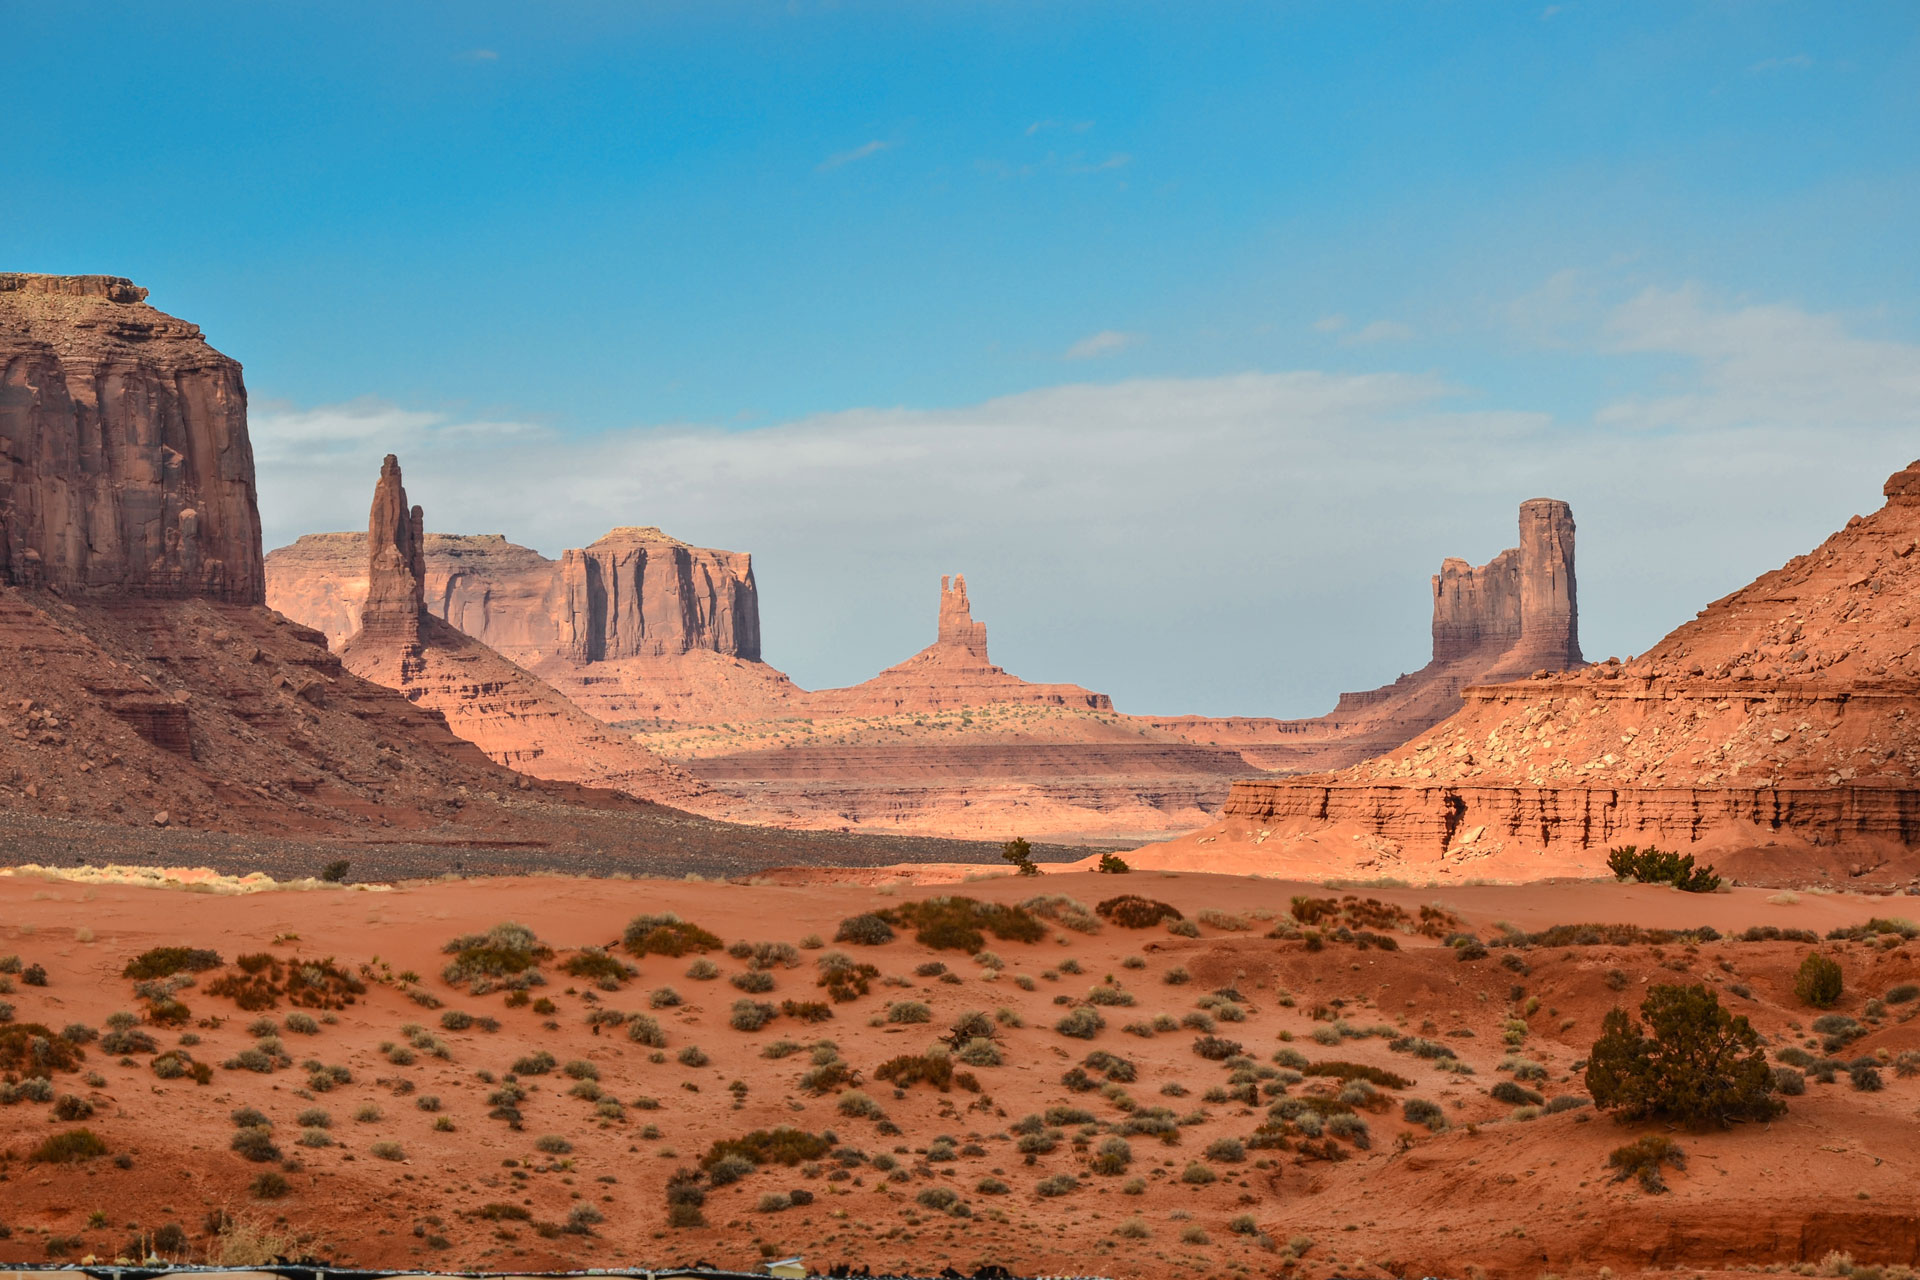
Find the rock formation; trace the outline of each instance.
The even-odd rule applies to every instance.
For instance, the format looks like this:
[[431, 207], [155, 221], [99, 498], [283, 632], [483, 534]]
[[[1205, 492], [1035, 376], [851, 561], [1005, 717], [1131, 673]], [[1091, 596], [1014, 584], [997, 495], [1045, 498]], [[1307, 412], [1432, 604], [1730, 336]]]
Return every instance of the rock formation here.
[[696, 798], [703, 789], [681, 771], [581, 711], [548, 684], [432, 614], [425, 605], [426, 564], [422, 508], [408, 505], [398, 460], [390, 454], [384, 460], [371, 507], [367, 541], [367, 588], [360, 629], [341, 649], [342, 661], [353, 673], [396, 690], [412, 702], [442, 714], [451, 730], [500, 764], [538, 778], [612, 788], [647, 800], [684, 802]]
[[1920, 841], [1920, 644], [1912, 631], [1920, 606], [1920, 462], [1886, 482], [1887, 505], [1869, 517], [1855, 517], [1822, 546], [1706, 608], [1638, 659], [1467, 690], [1460, 712], [1387, 756], [1324, 775], [1237, 783], [1225, 811], [1236, 830], [1259, 828], [1276, 838], [1346, 830], [1392, 859], [1379, 865], [1448, 870], [1485, 865], [1603, 869], [1608, 846], [1626, 843], [1778, 850], [1780, 858], [1819, 849], [1845, 853], [1847, 870], [1862, 874]]
[[1536, 671], [1559, 672], [1583, 664], [1578, 640], [1573, 517], [1566, 502], [1535, 498], [1520, 505], [1519, 544], [1478, 567], [1450, 556], [1432, 579], [1432, 658], [1424, 668], [1377, 689], [1341, 694], [1332, 713], [1315, 719], [1279, 720], [1261, 718], [1146, 717], [1148, 723], [1194, 742], [1239, 750], [1250, 763], [1269, 770], [1301, 771], [1342, 767], [1401, 745], [1458, 710], [1463, 691], [1471, 685], [1513, 679]]
[[265, 584], [241, 366], [208, 345], [198, 328], [146, 305], [147, 291], [115, 276], [63, 277], [6, 273], [0, 275], [0, 571], [8, 584], [53, 586], [72, 597], [200, 597], [236, 603], [259, 603]]

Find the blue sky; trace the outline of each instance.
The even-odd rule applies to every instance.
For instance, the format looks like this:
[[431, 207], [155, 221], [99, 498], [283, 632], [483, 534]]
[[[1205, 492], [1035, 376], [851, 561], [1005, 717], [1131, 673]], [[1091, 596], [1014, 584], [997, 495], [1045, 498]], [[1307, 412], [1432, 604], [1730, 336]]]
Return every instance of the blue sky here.
[[1702, 604], [1824, 537], [1920, 449], [1920, 16], [1909, 3], [747, 4], [1, 4], [9, 180], [0, 186], [0, 268], [131, 275], [248, 368], [269, 541], [360, 523], [379, 453], [398, 447], [433, 528], [501, 532], [553, 554], [617, 523], [658, 523], [687, 540], [755, 551], [769, 658], [810, 686], [857, 680], [926, 641], [938, 573], [964, 569], [1003, 663], [1032, 678], [1080, 680], [1135, 710], [1308, 714], [1424, 660], [1427, 577], [1445, 554], [1483, 561], [1509, 543], [1521, 499], [1566, 496], [1580, 519], [1583, 625], [1591, 654], [1639, 651]]

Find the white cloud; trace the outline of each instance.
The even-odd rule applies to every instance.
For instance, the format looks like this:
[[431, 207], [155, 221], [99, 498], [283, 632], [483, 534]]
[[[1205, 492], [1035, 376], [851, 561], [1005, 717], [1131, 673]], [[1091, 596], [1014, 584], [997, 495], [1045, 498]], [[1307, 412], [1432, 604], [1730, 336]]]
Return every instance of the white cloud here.
[[1412, 327], [1402, 322], [1382, 319], [1371, 322], [1341, 339], [1345, 345], [1364, 345], [1388, 341], [1404, 341], [1415, 337]]
[[1115, 330], [1103, 330], [1081, 339], [1070, 346], [1064, 354], [1064, 358], [1072, 360], [1092, 359], [1112, 354], [1139, 344], [1143, 340], [1141, 335]]
[[894, 144], [876, 139], [849, 150], [829, 156], [817, 166], [817, 171], [825, 172], [870, 158], [892, 148]]
[[1347, 325], [1347, 316], [1336, 313], [1323, 316], [1314, 321], [1312, 327], [1316, 332], [1330, 333], [1342, 330]]
[[1714, 306], [1696, 289], [1649, 291], [1611, 313], [1601, 354], [1624, 380], [1653, 360], [1670, 391], [1617, 402], [1589, 421], [1492, 408], [1434, 375], [1298, 372], [1068, 384], [949, 409], [850, 409], [750, 431], [681, 423], [587, 434], [360, 402], [298, 410], [256, 402], [253, 428], [269, 547], [310, 531], [362, 528], [382, 454], [397, 452], [434, 531], [497, 532], [554, 556], [619, 524], [656, 524], [692, 543], [754, 551], [768, 659], [811, 687], [855, 681], [916, 651], [931, 635], [938, 575], [963, 570], [1000, 663], [1029, 679], [1072, 680], [1112, 693], [1126, 710], [1316, 715], [1339, 690], [1373, 687], [1423, 663], [1427, 654], [1428, 576], [1450, 554], [1481, 562], [1514, 542], [1516, 505], [1536, 495], [1567, 498], [1579, 523], [1582, 630], [1590, 655], [1638, 652], [1704, 604], [1815, 544], [1853, 512], [1877, 506], [1879, 481], [1917, 454], [1920, 348], [1853, 336], [1837, 321], [1781, 305]]

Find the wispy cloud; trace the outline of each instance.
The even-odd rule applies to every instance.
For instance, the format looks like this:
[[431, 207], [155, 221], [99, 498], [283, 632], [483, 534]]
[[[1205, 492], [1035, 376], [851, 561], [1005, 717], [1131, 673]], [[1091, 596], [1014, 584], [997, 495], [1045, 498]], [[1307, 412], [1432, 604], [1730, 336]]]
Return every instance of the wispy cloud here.
[[1814, 59], [1809, 55], [1802, 53], [1789, 56], [1764, 59], [1747, 68], [1750, 74], [1763, 74], [1771, 72], [1808, 69], [1814, 65]]
[[1069, 158], [1064, 166], [1067, 173], [1074, 174], [1088, 174], [1124, 168], [1132, 162], [1131, 154], [1124, 153], [1115, 153], [1102, 160], [1094, 161], [1085, 160], [1077, 156]]
[[481, 63], [497, 62], [500, 56], [497, 51], [483, 48], [477, 48], [454, 54], [454, 60], [459, 61]]
[[1347, 317], [1343, 314], [1335, 313], [1322, 316], [1313, 322], [1312, 327], [1315, 331], [1323, 333], [1331, 333], [1341, 331], [1347, 325]]
[[1426, 660], [1429, 573], [1445, 554], [1481, 561], [1513, 543], [1516, 504], [1542, 494], [1571, 501], [1580, 524], [1582, 630], [1589, 653], [1638, 653], [1699, 606], [1815, 544], [1853, 512], [1877, 505], [1879, 481], [1920, 451], [1920, 346], [1859, 336], [1838, 319], [1777, 302], [1728, 305], [1686, 286], [1644, 291], [1623, 304], [1597, 307], [1580, 343], [1620, 383], [1648, 388], [1579, 418], [1488, 405], [1437, 375], [1300, 371], [1058, 385], [952, 409], [858, 408], [745, 431], [733, 424], [640, 426], [592, 434], [370, 401], [297, 409], [256, 399], [251, 420], [267, 546], [309, 531], [361, 528], [382, 453], [397, 452], [434, 531], [500, 533], [552, 556], [624, 524], [656, 524], [693, 543], [754, 552], [768, 659], [813, 687], [862, 679], [927, 643], [938, 574], [963, 568], [1001, 664], [1033, 680], [1074, 680], [1116, 694], [1124, 710], [1311, 714], [1327, 709], [1337, 688], [1366, 688]]
[[849, 150], [829, 156], [817, 166], [817, 171], [825, 172], [868, 159], [892, 148], [895, 144], [886, 141], [875, 139]]
[[1138, 334], [1114, 330], [1102, 330], [1081, 339], [1070, 346], [1064, 354], [1064, 359], [1081, 360], [1106, 356], [1139, 344], [1144, 339]]
[[1383, 319], [1373, 321], [1343, 337], [1342, 343], [1349, 346], [1366, 345], [1383, 342], [1408, 340], [1416, 335], [1411, 326], [1399, 321]]

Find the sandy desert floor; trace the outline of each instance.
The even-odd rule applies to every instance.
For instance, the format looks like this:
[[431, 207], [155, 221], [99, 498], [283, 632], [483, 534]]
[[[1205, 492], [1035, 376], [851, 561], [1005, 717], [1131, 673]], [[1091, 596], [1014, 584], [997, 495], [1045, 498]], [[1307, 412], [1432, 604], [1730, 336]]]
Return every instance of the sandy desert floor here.
[[[1896, 933], [1865, 941], [1736, 941], [1751, 926], [1828, 932], [1908, 912], [1907, 899], [1740, 889], [1707, 896], [1608, 883], [1358, 889], [1398, 949], [1269, 937], [1297, 896], [1341, 897], [1317, 885], [1189, 872], [1063, 873], [927, 885], [899, 875], [789, 871], [739, 883], [545, 876], [225, 892], [0, 875], [1, 1046], [15, 1046], [0, 1116], [0, 1261], [110, 1257], [175, 1224], [174, 1253], [197, 1260], [254, 1234], [342, 1264], [507, 1270], [697, 1261], [748, 1268], [773, 1255], [931, 1272], [997, 1262], [1022, 1273], [1184, 1276], [1587, 1275], [1789, 1267], [1847, 1250], [1859, 1264], [1920, 1264], [1913, 1191], [1920, 1168], [1920, 1079], [1898, 1074], [1899, 1054], [1920, 1047], [1917, 948]], [[1811, 1081], [1778, 1122], [1678, 1138], [1688, 1158], [1661, 1195], [1610, 1178], [1608, 1152], [1655, 1126], [1623, 1126], [1579, 1103], [1582, 1060], [1606, 1011], [1661, 980], [1709, 983], [1780, 1050], [1820, 1044], [1792, 975], [1815, 945], [1845, 968], [1846, 1059], [1883, 1058], [1879, 1091]], [[921, 945], [908, 927], [882, 946], [834, 942], [842, 921], [946, 892], [1004, 904], [1057, 895], [1039, 941], [987, 940], [984, 955]], [[529, 992], [475, 994], [442, 978], [447, 941], [509, 920], [553, 950]], [[367, 985], [345, 1006], [241, 1009], [239, 957], [265, 953], [288, 974], [323, 958]], [[751, 1163], [737, 1180], [702, 1179], [701, 1226], [668, 1226], [668, 1180], [725, 1141], [787, 1126], [796, 1163]], [[729, 954], [628, 957], [617, 945], [634, 916], [671, 911], [727, 942], [772, 943], [764, 970]], [[961, 1054], [979, 1089], [879, 1081], [889, 1059], [924, 1055], [970, 1010], [990, 1019], [992, 1047]], [[168, 994], [122, 976], [129, 959], [161, 945], [212, 949], [223, 963]], [[1199, 934], [1089, 924], [1075, 911], [1124, 892], [1172, 904]], [[1717, 941], [1521, 943], [1519, 935], [1584, 923], [1718, 930]], [[30, 1024], [114, 1034], [116, 1052], [78, 1030], [80, 1057], [35, 1098]], [[838, 1004], [816, 983], [832, 952], [875, 967], [866, 993]], [[1494, 945], [1477, 959], [1412, 930], [1425, 906]], [[610, 991], [565, 971], [596, 945], [639, 971]], [[740, 1001], [823, 1003], [824, 1021], [778, 1013], [755, 1031], [730, 1026]], [[70, 1164], [33, 1158], [46, 1139], [84, 1127], [106, 1150]], [[211, 1068], [207, 1084], [155, 1070], [179, 1050]], [[1372, 1097], [1342, 1084], [1340, 1062], [1377, 1069]], [[1431, 1126], [1406, 1120], [1408, 1099], [1433, 1103]], [[1060, 1033], [1058, 1022], [1101, 1021], [1089, 1040]], [[1284, 1149], [1250, 1142], [1262, 1127], [1288, 1133]]]

